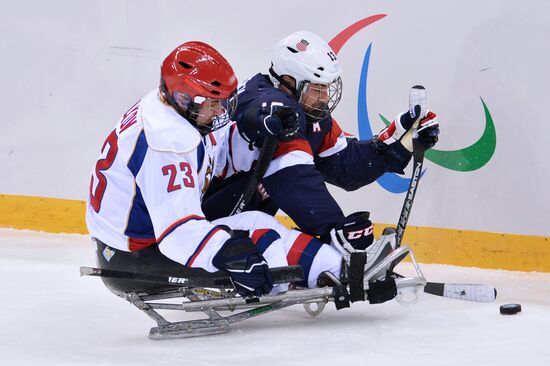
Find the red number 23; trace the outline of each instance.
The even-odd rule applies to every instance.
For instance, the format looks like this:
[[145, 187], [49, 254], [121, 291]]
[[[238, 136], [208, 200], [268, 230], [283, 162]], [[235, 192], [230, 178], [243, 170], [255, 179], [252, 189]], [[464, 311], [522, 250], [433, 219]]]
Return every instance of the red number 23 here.
[[[164, 176], [169, 175], [169, 180], [167, 190], [168, 192], [172, 192], [178, 190], [182, 188], [180, 184], [176, 184], [176, 179], [178, 174], [178, 170], [174, 164], [170, 164], [172, 165], [167, 165], [161, 168]], [[192, 175], [192, 170], [190, 165], [186, 162], [180, 162], [179, 167], [180, 171], [184, 173], [183, 182], [184, 186], [190, 188], [195, 187], [194, 179]]]

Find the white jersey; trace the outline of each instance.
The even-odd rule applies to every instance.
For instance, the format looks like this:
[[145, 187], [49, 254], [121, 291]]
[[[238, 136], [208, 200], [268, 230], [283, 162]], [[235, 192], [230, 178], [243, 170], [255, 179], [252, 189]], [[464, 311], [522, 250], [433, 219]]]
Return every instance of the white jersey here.
[[[271, 267], [300, 264], [304, 270], [307, 285], [314, 288], [318, 274], [327, 270], [339, 276], [341, 255], [333, 248], [320, 242], [317, 238], [286, 228], [269, 215], [259, 212], [252, 211], [210, 222], [205, 219], [201, 207], [201, 199], [214, 175], [223, 178], [241, 170], [248, 171], [258, 156], [258, 150], [249, 151], [248, 143], [239, 135], [234, 123], [203, 137], [195, 128], [171, 107], [161, 102], [156, 89], [144, 97], [125, 114], [105, 141], [91, 178], [89, 199], [87, 205], [87, 224], [91, 236], [100, 240], [109, 246], [124, 251], [134, 251], [158, 243], [159, 250], [167, 257], [186, 266], [203, 268], [210, 272], [217, 271], [211, 260], [230, 236], [221, 225], [240, 230], [249, 230], [252, 241]], [[234, 160], [234, 153], [240, 157]]]
[[[217, 270], [211, 264], [212, 257], [230, 236], [227, 232], [205, 220], [201, 207], [201, 198], [213, 176], [231, 175], [237, 169], [231, 159], [231, 149], [226, 145], [233, 140], [229, 134], [236, 134], [234, 126], [227, 126], [204, 137], [171, 107], [163, 103], [155, 89], [134, 105], [121, 119], [104, 143], [90, 181], [90, 193], [87, 208], [87, 223], [90, 234], [112, 247], [127, 251], [134, 251], [158, 242], [161, 251], [165, 248], [178, 248], [176, 252], [172, 249], [169, 258], [188, 266], [201, 267], [211, 271]], [[248, 161], [239, 162], [239, 170], [248, 165], [249, 170], [254, 157], [249, 154]], [[234, 143], [245, 143], [236, 138]]]

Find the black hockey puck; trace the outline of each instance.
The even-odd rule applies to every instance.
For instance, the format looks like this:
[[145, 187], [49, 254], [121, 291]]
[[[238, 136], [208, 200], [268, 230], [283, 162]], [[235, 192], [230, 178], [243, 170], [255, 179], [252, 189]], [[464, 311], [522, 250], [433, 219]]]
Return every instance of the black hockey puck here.
[[500, 306], [500, 313], [506, 315], [511, 315], [519, 313], [522, 309], [520, 304], [505, 304]]

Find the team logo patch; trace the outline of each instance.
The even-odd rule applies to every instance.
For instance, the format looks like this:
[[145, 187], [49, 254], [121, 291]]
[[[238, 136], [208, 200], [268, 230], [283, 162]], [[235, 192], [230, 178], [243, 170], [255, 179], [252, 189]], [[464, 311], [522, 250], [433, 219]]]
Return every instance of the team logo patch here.
[[297, 50], [302, 52], [306, 51], [307, 48], [309, 44], [310, 43], [303, 39], [298, 43], [296, 45]]
[[102, 253], [105, 259], [109, 262], [114, 255], [115, 255], [116, 251], [113, 249], [107, 246], [106, 246]]

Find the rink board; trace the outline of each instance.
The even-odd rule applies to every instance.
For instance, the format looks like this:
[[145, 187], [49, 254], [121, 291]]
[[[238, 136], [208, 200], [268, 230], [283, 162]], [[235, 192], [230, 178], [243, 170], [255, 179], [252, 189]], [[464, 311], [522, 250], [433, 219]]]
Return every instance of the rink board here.
[[[411, 245], [418, 260], [423, 263], [434, 263], [483, 268], [525, 271], [550, 272], [550, 242], [548, 237], [496, 233], [440, 228], [409, 226], [403, 242]], [[0, 195], [0, 227], [34, 230], [55, 233], [73, 233], [86, 234], [85, 213], [85, 201], [24, 196]], [[292, 228], [293, 222], [286, 216], [278, 216], [279, 221]], [[379, 235], [382, 229], [390, 224], [376, 223], [375, 234]]]

